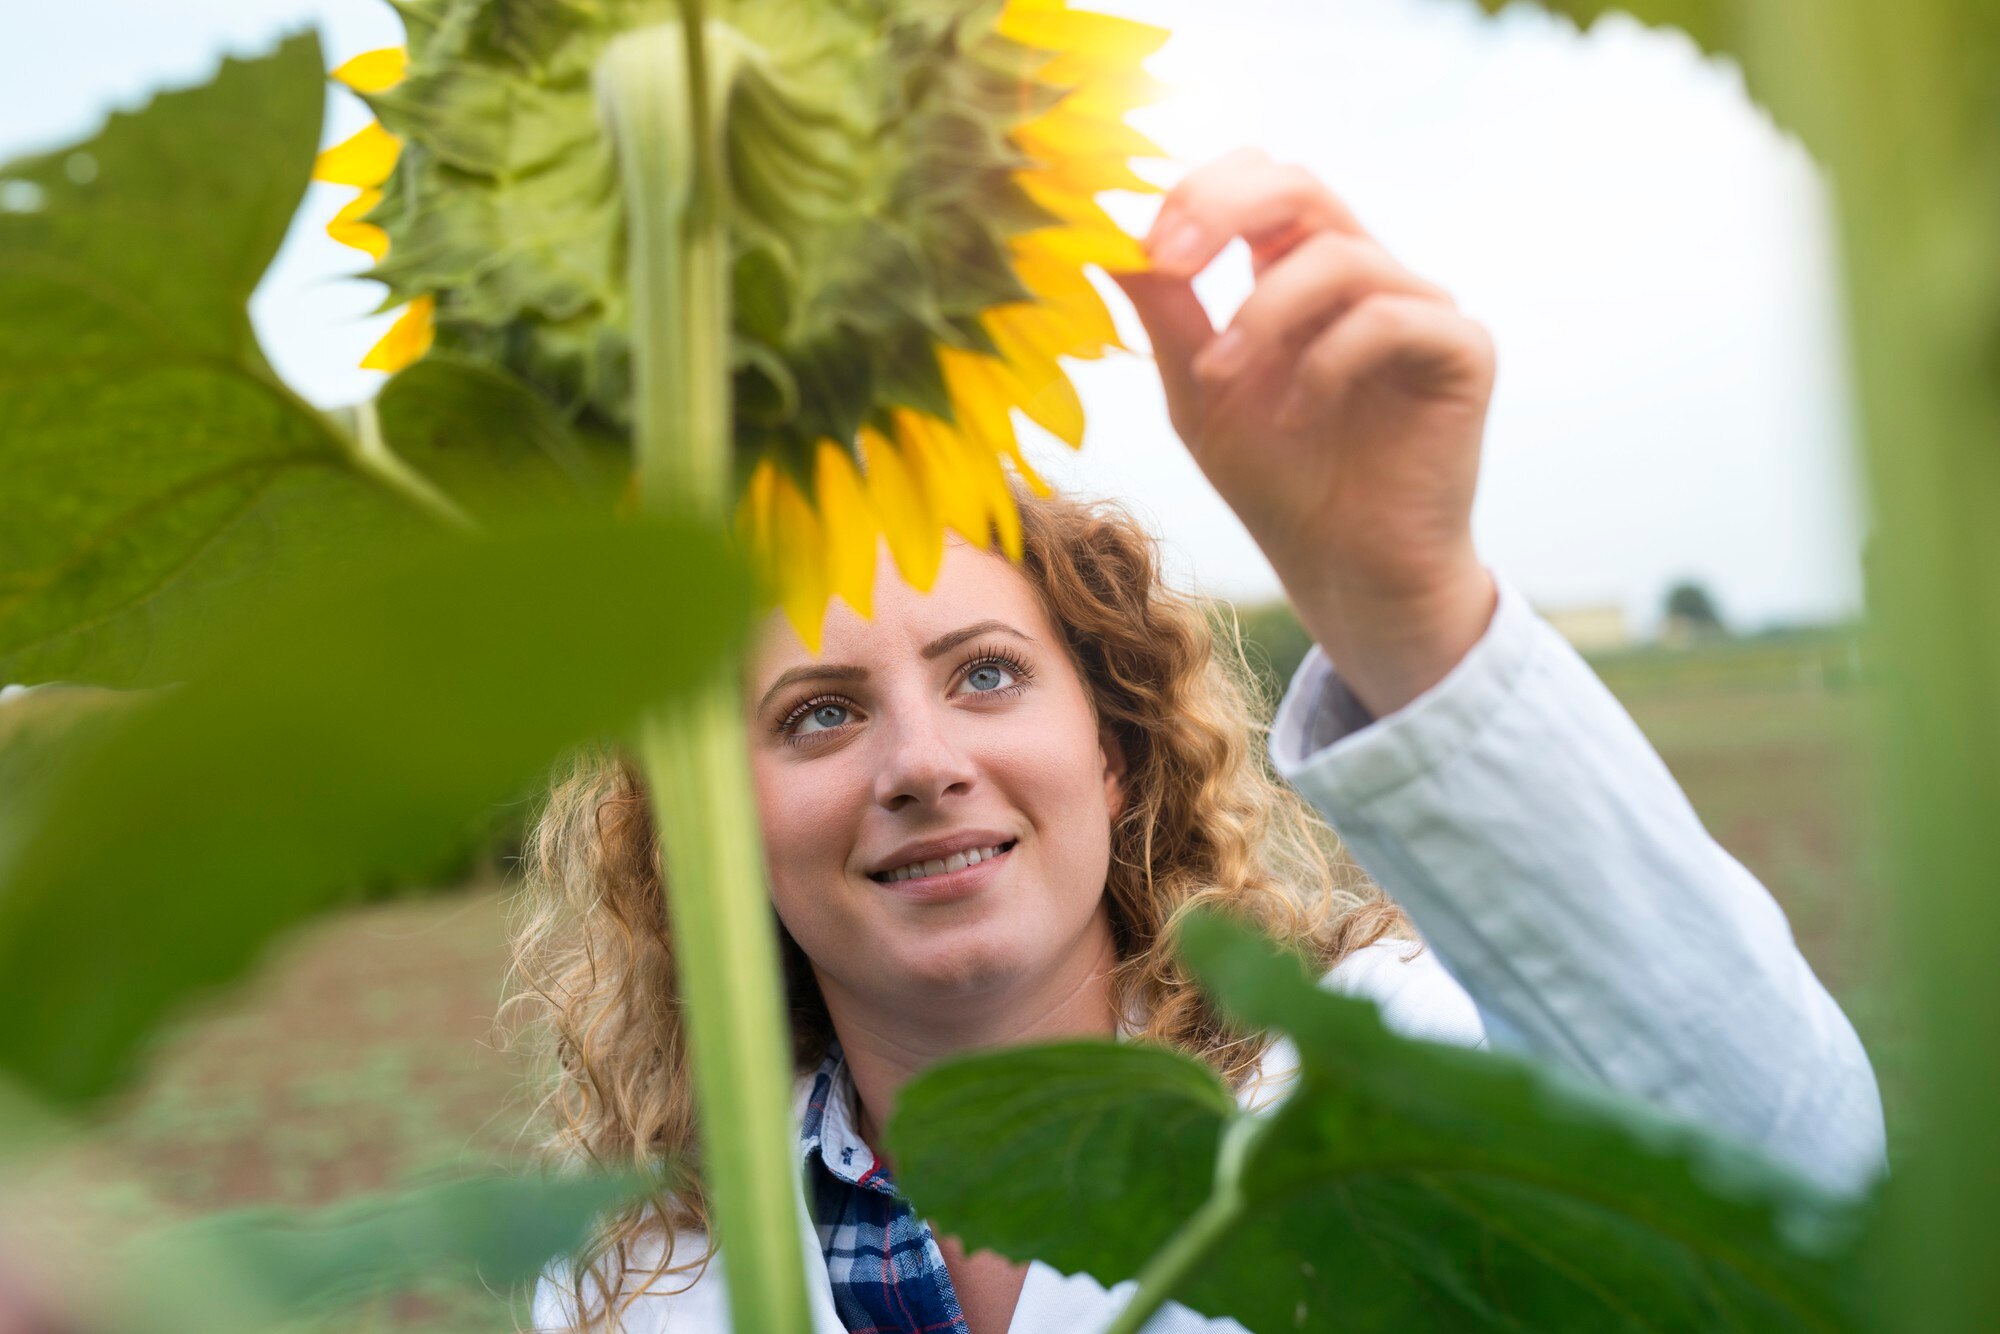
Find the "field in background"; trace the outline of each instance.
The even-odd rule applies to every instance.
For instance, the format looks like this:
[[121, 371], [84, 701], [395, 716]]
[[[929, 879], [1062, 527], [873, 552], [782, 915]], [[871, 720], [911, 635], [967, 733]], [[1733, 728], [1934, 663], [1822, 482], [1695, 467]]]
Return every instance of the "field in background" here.
[[[520, 1060], [493, 1049], [491, 1024], [506, 960], [500, 895], [494, 877], [484, 876], [442, 898], [401, 900], [354, 910], [290, 943], [272, 958], [253, 988], [164, 1042], [153, 1079], [117, 1112], [115, 1140], [126, 1160], [151, 1189], [178, 1205], [199, 1210], [257, 1202], [316, 1203], [389, 1186], [425, 1169], [497, 1162], [525, 1152], [529, 1107]], [[1594, 663], [1654, 741], [1714, 835], [1763, 879], [1787, 910], [1804, 952], [1851, 1012], [1875, 1056], [1889, 1094], [1892, 1137], [1906, 1137], [1903, 1070], [1881, 939], [1888, 888], [1865, 741], [1868, 696], [1860, 647], [1852, 633], [1818, 632], [1783, 638], [1721, 643], [1678, 652], [1636, 649]], [[469, 1331], [509, 1327], [501, 1296], [440, 1290], [385, 1303], [359, 1320], [351, 1312], [327, 1328]], [[1287, 673], [1305, 646], [1276, 619], [1245, 616], [1258, 660]]]

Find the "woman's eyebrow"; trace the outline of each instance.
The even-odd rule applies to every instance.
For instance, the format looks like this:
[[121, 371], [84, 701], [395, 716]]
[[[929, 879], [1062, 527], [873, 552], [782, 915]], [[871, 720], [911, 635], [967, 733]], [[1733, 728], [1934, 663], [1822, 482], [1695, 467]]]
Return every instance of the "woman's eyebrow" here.
[[924, 659], [933, 659], [971, 638], [995, 631], [1005, 632], [1030, 643], [1037, 642], [1031, 637], [1000, 620], [988, 619], [942, 635], [925, 645], [919, 652]]
[[[779, 674], [758, 702], [758, 713], [768, 708], [774, 696], [789, 687], [805, 681], [823, 681], [853, 683], [865, 681], [869, 675], [868, 668], [844, 664], [811, 664], [791, 668]], [[1003, 621], [988, 619], [942, 635], [923, 646], [919, 654], [926, 659], [933, 659], [971, 638], [993, 632], [1004, 632], [1031, 644], [1037, 640]]]
[[869, 673], [866, 668], [852, 665], [815, 664], [791, 668], [781, 673], [763, 695], [758, 705], [758, 712], [762, 712], [771, 704], [773, 697], [792, 685], [806, 681], [826, 681], [848, 683], [856, 683], [867, 680]]

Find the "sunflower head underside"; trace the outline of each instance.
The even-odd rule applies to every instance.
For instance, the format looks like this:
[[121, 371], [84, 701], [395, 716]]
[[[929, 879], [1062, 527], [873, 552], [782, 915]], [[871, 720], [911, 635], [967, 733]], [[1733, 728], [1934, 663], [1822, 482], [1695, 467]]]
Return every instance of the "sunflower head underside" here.
[[[735, 254], [732, 367], [741, 492], [736, 528], [763, 574], [766, 593], [815, 653], [829, 596], [868, 616], [878, 545], [885, 541], [903, 577], [920, 590], [934, 582], [948, 529], [1019, 560], [1022, 534], [1012, 486], [1049, 491], [1019, 446], [1014, 409], [1073, 448], [1083, 444], [1084, 409], [1060, 361], [1126, 350], [1085, 266], [1143, 270], [1145, 254], [1095, 201], [1105, 189], [1158, 193], [1128, 162], [1164, 154], [1122, 118], [1161, 94], [1141, 63], [1167, 39], [1163, 29], [1046, 0], [860, 0], [805, 8], [779, 0], [711, 4], [710, 62], [729, 76], [724, 125]], [[356, 191], [327, 225], [330, 236], [369, 255], [399, 317], [361, 364], [393, 374], [438, 348], [505, 366], [574, 417], [622, 431], [631, 424], [630, 337], [619, 182], [592, 97], [591, 69], [606, 43], [652, 10], [632, 0], [573, 0], [527, 8], [476, 0], [404, 0], [409, 46], [365, 53], [331, 74], [367, 102], [378, 119], [319, 157], [314, 176]]]

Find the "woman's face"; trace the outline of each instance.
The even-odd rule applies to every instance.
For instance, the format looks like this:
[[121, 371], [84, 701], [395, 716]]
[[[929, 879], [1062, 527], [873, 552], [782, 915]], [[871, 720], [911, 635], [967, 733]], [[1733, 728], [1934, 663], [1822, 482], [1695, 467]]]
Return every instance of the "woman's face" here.
[[752, 761], [776, 910], [813, 965], [831, 1002], [837, 993], [874, 1004], [994, 998], [1083, 981], [1111, 938], [1104, 894], [1123, 758], [1108, 733], [1101, 738], [1086, 689], [1057, 631], [1025, 577], [1000, 556], [952, 539], [932, 592], [918, 594], [900, 579], [883, 548], [874, 585], [874, 615], [865, 622], [841, 601], [829, 607], [822, 653], [811, 656], [780, 614], [760, 626], [748, 668]]

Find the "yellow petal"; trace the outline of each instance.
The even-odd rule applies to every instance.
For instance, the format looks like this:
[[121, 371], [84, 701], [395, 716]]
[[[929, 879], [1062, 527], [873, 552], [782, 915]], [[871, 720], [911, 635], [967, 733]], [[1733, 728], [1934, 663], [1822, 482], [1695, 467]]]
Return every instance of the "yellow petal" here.
[[1145, 271], [1151, 267], [1150, 257], [1138, 241], [1123, 231], [1094, 201], [1054, 188], [1032, 171], [1017, 172], [1013, 178], [1033, 200], [1065, 220], [1064, 224], [1038, 229], [1030, 233], [1047, 252], [1074, 265], [1095, 263], [1108, 270], [1123, 272]]
[[1159, 187], [1134, 173], [1123, 159], [1104, 157], [1068, 156], [1041, 165], [1034, 169], [1036, 174], [1049, 188], [1090, 199], [1102, 191], [1117, 190], [1133, 193], [1164, 193]]
[[1014, 180], [1038, 202], [1072, 226], [1093, 227], [1108, 225], [1115, 229], [1115, 225], [1097, 202], [1094, 191], [1059, 173], [1040, 169], [1026, 169], [1014, 173]]
[[991, 308], [988, 313], [997, 316], [1003, 313], [1016, 335], [1042, 354], [1052, 359], [1067, 356], [1094, 358], [1101, 356], [1106, 342], [1097, 321], [1087, 307], [1079, 306], [1073, 298], [1068, 304], [1052, 298], [1030, 303], [1013, 303], [1003, 307]]
[[1026, 302], [988, 308], [982, 317], [986, 327], [1005, 356], [1026, 382], [1036, 385], [1064, 376], [1057, 357], [1063, 352], [1064, 331], [1060, 327], [1051, 325], [1042, 309]]
[[1072, 156], [1100, 156], [1164, 158], [1170, 156], [1149, 138], [1114, 118], [1094, 116], [1078, 111], [1068, 98], [1040, 116], [1016, 127], [1010, 132], [1023, 149], [1035, 157], [1056, 160]]
[[956, 349], [940, 348], [940, 359], [960, 430], [989, 453], [1008, 457], [1036, 495], [1048, 496], [1053, 489], [1028, 463], [1020, 449], [1011, 420], [1011, 399], [992, 373], [993, 359]]
[[843, 598], [863, 619], [872, 616], [872, 590], [880, 525], [873, 512], [860, 477], [848, 452], [827, 439], [819, 443], [815, 465], [815, 496], [825, 535], [827, 580], [831, 594]]
[[1036, 305], [1063, 355], [1097, 358], [1105, 348], [1125, 349], [1110, 313], [1097, 290], [1078, 266], [1061, 260], [1038, 245], [1017, 244], [1011, 248], [1013, 265], [1022, 281], [1037, 297]]
[[917, 480], [895, 446], [872, 427], [863, 427], [859, 435], [867, 493], [904, 580], [918, 591], [928, 591], [934, 583], [942, 557], [942, 529]]
[[1126, 18], [1091, 11], [1073, 10], [1056, 6], [1008, 3], [996, 23], [997, 33], [1025, 45], [1099, 62], [1118, 64], [1134, 64], [1158, 50], [1170, 36], [1169, 30]]
[[314, 179], [365, 188], [380, 186], [393, 172], [400, 153], [400, 142], [377, 122], [372, 122], [348, 139], [318, 155], [312, 174]]
[[991, 542], [990, 518], [977, 483], [953, 452], [929, 430], [927, 419], [912, 411], [900, 410], [892, 414], [897, 443], [928, 499], [936, 521], [955, 530], [971, 543], [984, 549]]
[[768, 508], [770, 496], [775, 486], [776, 466], [767, 457], [756, 464], [738, 502], [733, 519], [733, 533], [738, 546], [754, 558], [760, 557], [767, 549]]
[[394, 374], [418, 360], [428, 352], [435, 338], [434, 298], [427, 294], [415, 299], [404, 309], [381, 340], [377, 342], [360, 364], [362, 369], [374, 369]]
[[365, 52], [350, 59], [331, 71], [330, 77], [360, 94], [370, 94], [385, 91], [401, 82], [406, 74], [408, 58], [406, 48], [392, 47]]
[[1018, 562], [1022, 555], [1022, 533], [1019, 514], [999, 457], [967, 434], [938, 419], [924, 416], [923, 423], [948, 460], [977, 497], [985, 517], [980, 524], [981, 530], [989, 533], [997, 529], [1001, 547], [1011, 560]]
[[955, 419], [960, 429], [996, 454], [1006, 453], [1003, 441], [1013, 436], [1011, 417], [1013, 400], [985, 369], [991, 360], [979, 354], [940, 345], [938, 351], [940, 364], [955, 411]]
[[809, 502], [790, 476], [780, 473], [775, 483], [770, 514], [769, 546], [777, 574], [779, 599], [788, 619], [809, 652], [817, 654], [821, 648], [828, 591], [823, 555], [825, 547], [823, 529]]
[[998, 361], [989, 358], [989, 371], [1033, 421], [1074, 448], [1082, 447], [1085, 425], [1084, 409], [1073, 385], [1052, 356], [1028, 342], [1011, 316], [1009, 308], [1003, 307], [987, 311], [980, 319], [1002, 354]]
[[761, 615], [774, 609], [778, 603], [778, 579], [775, 556], [771, 548], [771, 507], [775, 492], [777, 469], [770, 459], [763, 459], [757, 464], [738, 502], [733, 521], [733, 532], [739, 549], [746, 554], [756, 578], [756, 612]]
[[1059, 105], [1080, 114], [1106, 118], [1119, 118], [1126, 112], [1161, 101], [1173, 91], [1172, 86], [1140, 68], [1094, 70], [1090, 76], [1073, 84], [1058, 84], [1073, 89]]
[[327, 234], [337, 242], [362, 250], [379, 262], [387, 253], [389, 242], [387, 232], [379, 226], [362, 220], [384, 197], [381, 189], [365, 189], [337, 212], [326, 228]]

